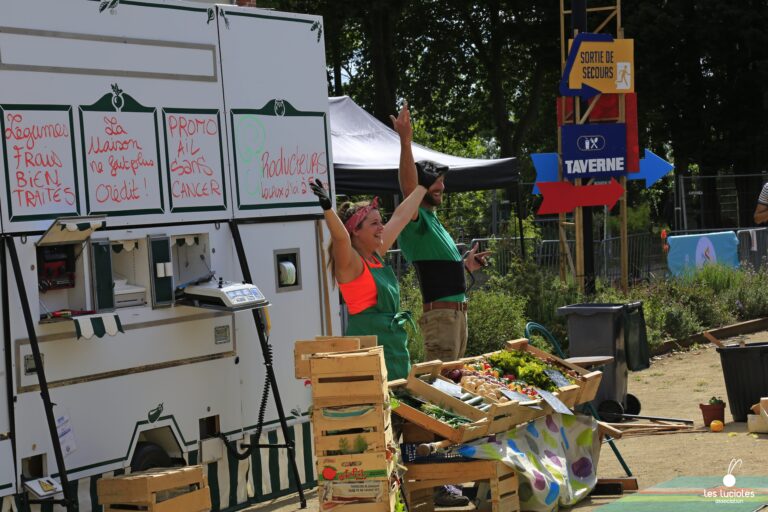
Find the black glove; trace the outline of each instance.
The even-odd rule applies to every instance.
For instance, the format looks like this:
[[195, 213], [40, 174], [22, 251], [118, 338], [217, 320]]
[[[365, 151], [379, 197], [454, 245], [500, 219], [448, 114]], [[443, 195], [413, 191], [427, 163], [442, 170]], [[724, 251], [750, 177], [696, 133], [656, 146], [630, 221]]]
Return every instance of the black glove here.
[[428, 189], [434, 184], [437, 179], [447, 173], [449, 169], [449, 167], [432, 161], [425, 160], [416, 162], [416, 166], [418, 179], [418, 184], [423, 186]]
[[319, 179], [315, 179], [314, 183], [310, 181], [310, 187], [312, 191], [318, 198], [320, 205], [323, 210], [330, 210], [332, 207], [332, 202], [328, 191], [324, 188], [322, 183]]

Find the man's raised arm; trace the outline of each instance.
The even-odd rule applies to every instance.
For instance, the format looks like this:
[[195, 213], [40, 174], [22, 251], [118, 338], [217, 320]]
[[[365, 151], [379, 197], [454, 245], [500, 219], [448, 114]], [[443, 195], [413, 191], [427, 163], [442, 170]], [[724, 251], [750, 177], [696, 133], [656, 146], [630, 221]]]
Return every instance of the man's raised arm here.
[[400, 140], [400, 158], [398, 175], [401, 192], [404, 198], [411, 194], [418, 184], [417, 173], [411, 146], [413, 131], [407, 102], [404, 102], [402, 107], [397, 117], [390, 116], [392, 121], [394, 130], [399, 134]]

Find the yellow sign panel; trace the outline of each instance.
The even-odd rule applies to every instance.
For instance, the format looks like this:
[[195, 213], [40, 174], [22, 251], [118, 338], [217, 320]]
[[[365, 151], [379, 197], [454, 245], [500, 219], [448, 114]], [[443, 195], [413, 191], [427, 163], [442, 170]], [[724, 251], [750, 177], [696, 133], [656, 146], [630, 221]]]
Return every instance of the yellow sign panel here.
[[629, 93], [634, 92], [634, 41], [630, 39], [617, 39], [610, 42], [598, 41], [582, 41], [579, 46], [573, 62], [573, 66], [568, 77], [570, 89], [579, 89], [584, 85], [590, 86], [602, 93]]

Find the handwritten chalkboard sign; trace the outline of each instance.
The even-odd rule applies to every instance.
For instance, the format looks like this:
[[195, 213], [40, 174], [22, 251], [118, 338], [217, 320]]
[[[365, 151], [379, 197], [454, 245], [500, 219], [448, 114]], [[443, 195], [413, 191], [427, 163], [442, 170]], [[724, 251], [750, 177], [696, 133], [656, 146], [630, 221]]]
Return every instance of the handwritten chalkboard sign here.
[[226, 210], [226, 195], [220, 119], [218, 110], [194, 109], [176, 109], [164, 108], [163, 113], [165, 147], [168, 189], [170, 193], [170, 207], [172, 212], [218, 210]]
[[538, 394], [552, 407], [554, 411], [562, 414], [573, 415], [573, 412], [568, 408], [569, 407], [551, 393], [542, 389], [535, 388]]
[[295, 109], [289, 102], [282, 100], [272, 100], [259, 110], [241, 109], [231, 109], [233, 136], [237, 204], [239, 209], [284, 208], [288, 207], [315, 206], [317, 202], [309, 187], [310, 181], [318, 178], [327, 184], [330, 165], [328, 150], [328, 134], [326, 130], [325, 112], [302, 112]]
[[64, 215], [79, 215], [79, 207], [72, 111], [70, 106], [38, 105], [1, 105], [0, 109], [4, 146], [4, 163], [9, 220], [18, 221], [53, 218]]
[[80, 119], [82, 134], [82, 146], [86, 192], [86, 208], [89, 214], [131, 215], [163, 212], [162, 183], [160, 173], [158, 139], [155, 108], [144, 107], [114, 84], [111, 93], [105, 95], [92, 105], [80, 107]]
[[544, 372], [557, 387], [565, 387], [573, 384], [559, 371], [555, 369], [545, 369]]

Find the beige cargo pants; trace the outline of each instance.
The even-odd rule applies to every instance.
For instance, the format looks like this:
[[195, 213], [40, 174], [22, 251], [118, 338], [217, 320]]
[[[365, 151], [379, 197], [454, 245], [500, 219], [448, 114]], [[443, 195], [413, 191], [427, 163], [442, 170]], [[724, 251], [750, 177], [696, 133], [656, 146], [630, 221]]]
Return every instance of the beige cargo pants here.
[[465, 356], [468, 334], [466, 311], [462, 311], [446, 309], [434, 309], [423, 314], [419, 321], [420, 327], [424, 341], [425, 361], [437, 359], [444, 361], [454, 361]]

